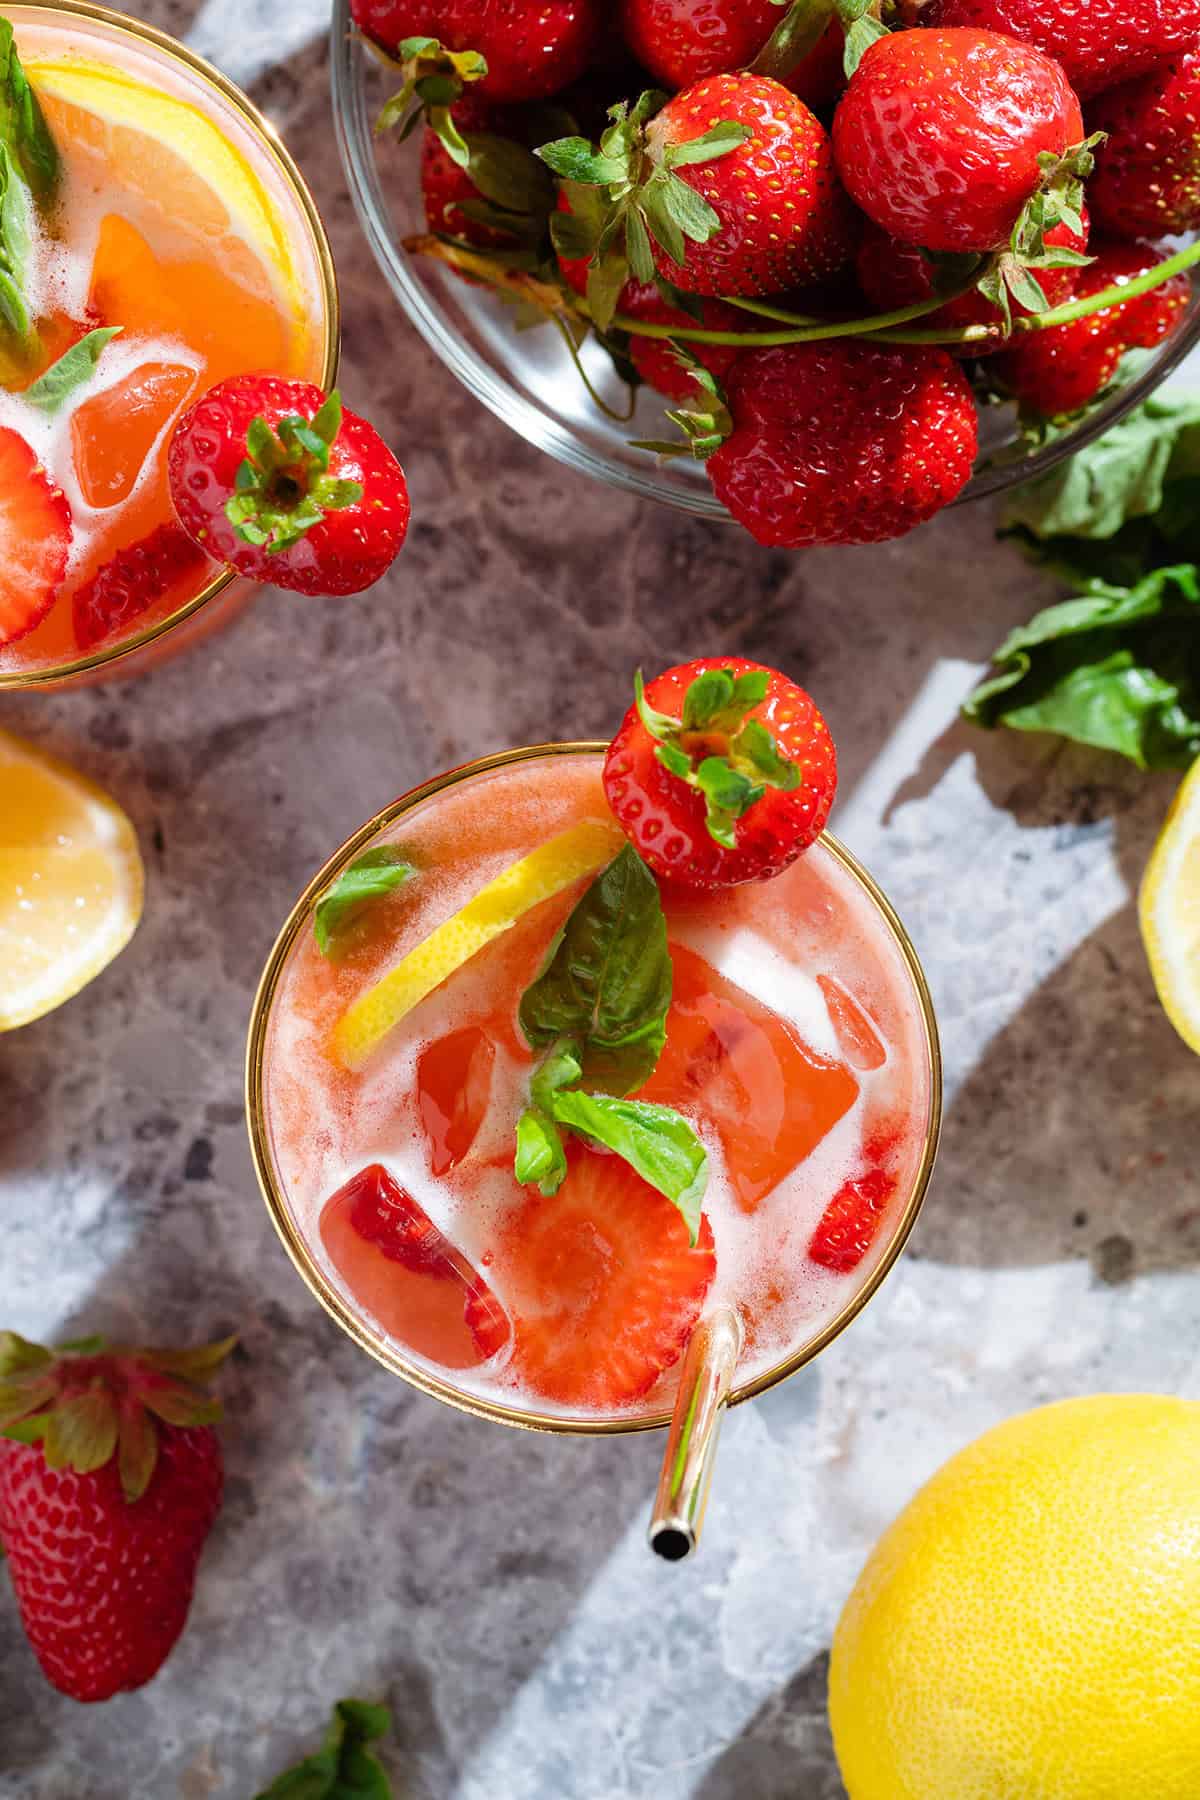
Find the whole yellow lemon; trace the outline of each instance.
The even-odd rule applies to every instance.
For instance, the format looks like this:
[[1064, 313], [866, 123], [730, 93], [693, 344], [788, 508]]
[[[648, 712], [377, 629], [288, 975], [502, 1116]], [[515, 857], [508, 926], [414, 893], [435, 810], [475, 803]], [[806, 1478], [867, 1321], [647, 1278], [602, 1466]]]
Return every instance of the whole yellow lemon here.
[[834, 1639], [830, 1676], [830, 1712], [836, 1751], [851, 1800], [1200, 1800], [1200, 1404], [1163, 1396], [1119, 1395], [1067, 1401], [1028, 1412], [993, 1429], [944, 1465], [877, 1543], [844, 1609]]

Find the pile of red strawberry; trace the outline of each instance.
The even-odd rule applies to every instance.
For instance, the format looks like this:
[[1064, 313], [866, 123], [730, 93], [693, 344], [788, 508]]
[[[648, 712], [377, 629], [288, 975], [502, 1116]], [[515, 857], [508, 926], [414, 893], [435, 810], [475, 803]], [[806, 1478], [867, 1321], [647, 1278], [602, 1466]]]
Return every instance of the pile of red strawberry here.
[[1154, 347], [1179, 325], [1190, 284], [1152, 241], [1200, 227], [1200, 0], [793, 0], [460, 0], [351, 0], [359, 27], [401, 66], [405, 85], [384, 116], [407, 132], [425, 120], [421, 178], [430, 236], [413, 243], [469, 276], [514, 290], [576, 328], [590, 323], [623, 366], [682, 406], [684, 446], [704, 461], [715, 493], [761, 543], [789, 546], [891, 539], [921, 523], [963, 490], [978, 454], [977, 398], [1018, 400], [1023, 426], [1079, 412], [1111, 384], [1127, 349]]

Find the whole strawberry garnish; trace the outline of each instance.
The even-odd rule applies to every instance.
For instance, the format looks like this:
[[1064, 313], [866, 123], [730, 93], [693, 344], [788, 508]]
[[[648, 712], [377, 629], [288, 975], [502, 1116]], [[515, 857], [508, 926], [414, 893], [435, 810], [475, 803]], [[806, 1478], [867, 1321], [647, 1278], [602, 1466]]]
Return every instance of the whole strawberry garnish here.
[[[781, 23], [781, 0], [622, 0], [621, 25], [628, 45], [641, 64], [666, 88], [674, 92], [711, 75], [736, 71], [753, 63]], [[793, 69], [778, 78], [814, 108], [831, 103], [845, 84], [843, 68], [844, 35], [839, 21], [831, 20], [816, 45]]]
[[311, 383], [270, 375], [235, 376], [211, 388], [176, 424], [167, 458], [171, 497], [182, 525], [201, 550], [252, 578], [309, 594], [344, 595], [367, 588], [384, 574], [403, 545], [409, 518], [409, 501], [403, 470], [381, 438], [363, 418], [343, 409], [336, 391], [327, 398]]
[[1200, 226], [1200, 53], [1193, 53], [1102, 96], [1091, 110], [1089, 122], [1108, 136], [1096, 152], [1096, 170], [1087, 190], [1098, 224], [1110, 236], [1133, 240], [1189, 232]]
[[[868, 220], [863, 232], [856, 259], [857, 278], [864, 294], [881, 310], [895, 310], [933, 297], [938, 290], [956, 284], [955, 258], [945, 259], [945, 264], [914, 245], [902, 243]], [[1002, 266], [996, 273], [1006, 281], [1008, 306], [1017, 316], [1031, 309], [1021, 301], [1029, 273], [1037, 283], [1037, 310], [1062, 304], [1075, 294], [1080, 264], [1047, 265], [1047, 254], [1063, 250], [1082, 256], [1088, 245], [1088, 216], [1084, 207], [1079, 230], [1064, 221], [1044, 233], [1040, 259], [1012, 259], [1011, 273]], [[920, 319], [922, 328], [947, 330], [981, 325], [996, 328], [1006, 323], [1002, 306], [977, 286]], [[962, 349], [972, 355], [989, 354], [995, 346], [972, 341]]]
[[117, 551], [73, 596], [72, 605], [75, 639], [80, 650], [89, 650], [113, 635], [125, 631], [185, 578], [197, 578], [206, 566], [206, 558], [179, 524], [169, 520], [138, 541]]
[[[904, 535], [956, 498], [970, 477], [977, 449], [978, 423], [970, 386], [958, 364], [942, 349], [895, 347], [863, 340], [832, 339], [743, 352], [710, 408], [670, 414], [687, 432], [692, 453], [704, 462], [715, 495], [760, 543], [788, 548], [878, 542]], [[649, 443], [659, 453], [679, 450], [669, 444]]]
[[[655, 113], [662, 95], [644, 94], [632, 109], [620, 104], [611, 110], [612, 124], [596, 149], [576, 137], [543, 146], [538, 153], [565, 181], [598, 189], [605, 205], [591, 235], [595, 246], [587, 297], [603, 329], [623, 284], [629, 271], [646, 284], [659, 277], [686, 291], [719, 296], [774, 292], [824, 278], [848, 261], [853, 245], [853, 214], [836, 178], [829, 138], [814, 114], [781, 84], [768, 78], [746, 74], [712, 76], [683, 91]], [[555, 243], [568, 256], [579, 255], [578, 230]]]
[[71, 510], [63, 492], [49, 477], [29, 444], [16, 431], [0, 426], [0, 647], [8, 644], [34, 630], [50, 610], [66, 574], [72, 539]]
[[1060, 66], [1039, 51], [987, 30], [900, 31], [880, 37], [867, 49], [835, 113], [833, 136], [838, 169], [851, 196], [876, 223], [897, 239], [946, 253], [995, 250], [1009, 242], [1024, 209], [1041, 192], [1043, 229], [1057, 224], [1061, 215], [1049, 202], [1063, 194], [1072, 215], [1078, 214], [1079, 182], [1091, 171], [1078, 102]]
[[836, 789], [836, 754], [826, 723], [808, 695], [776, 671], [737, 657], [698, 660], [666, 671], [644, 688], [638, 676], [635, 700], [607, 751], [602, 780], [611, 809], [644, 861], [658, 874], [689, 888], [708, 890], [777, 876], [818, 837], [828, 817]]
[[[1146, 293], [1065, 324], [1023, 334], [996, 366], [1026, 411], [1045, 417], [1072, 414], [1087, 405], [1115, 376], [1123, 354], [1131, 348], [1153, 348], [1174, 330], [1187, 310], [1191, 289], [1186, 275], [1177, 275]], [[1094, 262], [1080, 273], [1075, 297], [1079, 300], [1113, 285], [1121, 287], [1165, 260], [1146, 245], [1098, 244]]]
[[601, 0], [351, 0], [351, 14], [363, 32], [398, 57], [406, 40], [435, 38], [451, 53], [478, 52], [488, 67], [479, 85], [491, 101], [524, 101], [546, 97], [569, 85], [583, 73], [600, 31]]
[[1003, 33], [1038, 48], [1060, 62], [1077, 94], [1086, 98], [1140, 74], [1191, 49], [1200, 37], [1200, 0], [907, 0], [907, 6], [921, 24], [936, 27], [978, 27]]
[[100, 1701], [150, 1681], [169, 1653], [186, 1622], [200, 1553], [220, 1509], [223, 1480], [220, 1446], [212, 1427], [221, 1409], [200, 1388], [233, 1347], [233, 1340], [190, 1351], [107, 1349], [97, 1339], [51, 1351], [5, 1332], [0, 1335], [0, 1535], [25, 1631], [46, 1676], [57, 1689], [80, 1701]]

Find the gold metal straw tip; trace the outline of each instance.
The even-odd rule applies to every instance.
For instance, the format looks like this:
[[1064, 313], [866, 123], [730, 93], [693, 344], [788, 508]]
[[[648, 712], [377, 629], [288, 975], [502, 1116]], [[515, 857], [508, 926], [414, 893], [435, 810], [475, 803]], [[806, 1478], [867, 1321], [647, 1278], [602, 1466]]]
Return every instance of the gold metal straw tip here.
[[690, 1555], [698, 1545], [711, 1479], [720, 1424], [732, 1387], [743, 1338], [740, 1320], [731, 1307], [723, 1306], [697, 1324], [684, 1355], [678, 1391], [648, 1535], [652, 1550], [667, 1561], [680, 1561]]

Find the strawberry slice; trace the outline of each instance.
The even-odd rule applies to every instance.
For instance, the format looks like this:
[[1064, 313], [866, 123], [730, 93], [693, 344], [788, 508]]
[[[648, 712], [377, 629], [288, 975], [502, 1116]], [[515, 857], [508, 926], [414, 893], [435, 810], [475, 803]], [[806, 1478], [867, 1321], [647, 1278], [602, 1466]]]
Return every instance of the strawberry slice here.
[[857, 1267], [871, 1248], [889, 1202], [896, 1189], [895, 1178], [881, 1169], [873, 1169], [860, 1176], [846, 1181], [832, 1198], [819, 1221], [808, 1246], [808, 1256], [814, 1262], [836, 1273], [849, 1273]]
[[71, 513], [63, 491], [52, 483], [27, 442], [12, 429], [0, 428], [0, 645], [11, 643], [34, 629], [49, 612], [65, 575], [72, 536]]
[[496, 1044], [479, 1025], [470, 1025], [431, 1042], [421, 1053], [417, 1067], [418, 1104], [429, 1145], [431, 1171], [440, 1177], [463, 1161], [475, 1140], [489, 1104]]
[[508, 1320], [484, 1279], [380, 1163], [361, 1169], [326, 1202], [320, 1218], [320, 1234], [329, 1257], [355, 1297], [386, 1332], [421, 1355], [448, 1368], [474, 1367], [499, 1352], [511, 1334]]
[[74, 596], [73, 615], [76, 641], [79, 649], [88, 650], [112, 635], [125, 630], [182, 579], [203, 569], [207, 561], [180, 526], [170, 521], [159, 526], [145, 538], [118, 551]]
[[509, 1221], [496, 1262], [505, 1269], [516, 1324], [511, 1374], [538, 1398], [573, 1407], [610, 1411], [642, 1396], [679, 1359], [700, 1313], [717, 1266], [708, 1218], [702, 1218], [698, 1245], [689, 1249], [686, 1227], [678, 1210], [619, 1159], [574, 1146], [566, 1179], [552, 1200], [533, 1194]]

